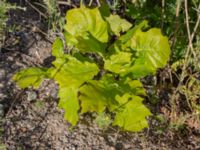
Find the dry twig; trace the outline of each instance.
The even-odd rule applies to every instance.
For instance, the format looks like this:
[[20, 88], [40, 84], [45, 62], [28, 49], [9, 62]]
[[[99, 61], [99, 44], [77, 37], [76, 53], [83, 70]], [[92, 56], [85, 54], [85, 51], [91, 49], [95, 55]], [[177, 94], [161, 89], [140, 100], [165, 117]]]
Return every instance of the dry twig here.
[[28, 1], [30, 0], [25, 0], [25, 1], [29, 6], [30, 4], [30, 8], [31, 7], [35, 10], [42, 16], [45, 18], [47, 18], [47, 16], [37, 8], [32, 4]]

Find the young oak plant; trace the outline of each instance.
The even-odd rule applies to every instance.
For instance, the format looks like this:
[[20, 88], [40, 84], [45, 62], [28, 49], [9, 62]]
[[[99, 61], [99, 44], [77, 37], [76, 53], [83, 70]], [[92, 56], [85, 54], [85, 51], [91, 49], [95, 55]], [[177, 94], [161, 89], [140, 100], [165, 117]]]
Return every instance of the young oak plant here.
[[109, 12], [103, 11], [99, 8], [92, 9], [82, 6], [79, 8], [72, 9], [67, 12], [66, 18], [67, 22], [64, 28], [65, 30], [66, 45], [72, 49], [69, 53], [64, 53], [64, 45], [61, 39], [57, 38], [53, 44], [52, 55], [56, 58], [53, 62], [53, 67], [49, 68], [36, 68], [34, 67], [22, 70], [14, 75], [13, 79], [21, 88], [32, 87], [37, 89], [45, 78], [49, 78], [54, 80], [58, 83], [59, 87], [58, 95], [60, 100], [58, 106], [65, 110], [64, 118], [73, 125], [76, 125], [79, 119], [79, 115], [89, 112], [95, 112], [99, 114], [111, 114], [112, 122], [112, 126], [118, 126], [122, 129], [128, 131], [140, 131], [144, 128], [148, 127], [148, 123], [146, 119], [152, 113], [144, 106], [142, 97], [146, 94], [142, 84], [139, 79], [147, 75], [156, 73], [157, 68], [163, 68], [169, 59], [170, 49], [167, 37], [162, 35], [160, 29], [154, 28], [149, 29], [147, 21], [144, 21], [140, 24], [133, 27], [129, 22], [117, 15], [113, 15]]

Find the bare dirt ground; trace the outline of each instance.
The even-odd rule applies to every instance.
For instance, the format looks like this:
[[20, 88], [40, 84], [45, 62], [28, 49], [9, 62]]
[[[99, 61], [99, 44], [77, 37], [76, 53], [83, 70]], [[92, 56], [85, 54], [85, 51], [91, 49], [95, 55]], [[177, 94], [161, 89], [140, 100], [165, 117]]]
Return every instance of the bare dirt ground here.
[[[13, 10], [9, 12], [10, 17], [8, 21], [8, 25], [13, 27], [12, 32], [8, 32], [5, 43], [0, 52], [0, 102], [2, 105], [4, 111], [2, 129], [3, 127], [3, 140], [8, 150], [14, 150], [19, 148], [27, 150], [37, 149], [40, 150], [96, 150], [151, 150], [163, 150], [167, 149], [176, 150], [196, 150], [200, 149], [200, 132], [190, 128], [184, 128], [183, 130], [175, 131], [168, 127], [168, 122], [161, 122], [153, 117], [149, 119], [150, 124], [150, 128], [140, 133], [128, 133], [119, 131], [118, 129], [112, 128], [103, 129], [98, 127], [94, 121], [92, 121], [92, 116], [88, 114], [81, 118], [81, 120], [77, 126], [73, 128], [63, 119], [63, 111], [57, 108], [57, 104], [58, 100], [55, 95], [56, 95], [57, 88], [56, 84], [50, 81], [44, 82], [40, 89], [36, 90], [28, 89], [22, 90], [18, 89], [11, 79], [14, 73], [20, 69], [32, 66], [49, 66], [51, 63], [51, 41], [54, 36], [50, 38], [34, 29], [38, 28], [46, 33], [46, 25], [42, 23], [40, 15], [25, 3], [21, 5], [27, 8], [26, 11], [20, 10]], [[154, 107], [150, 108], [154, 113], [161, 109], [160, 102]], [[167, 101], [166, 91], [162, 91], [161, 98], [165, 97], [160, 101]]]

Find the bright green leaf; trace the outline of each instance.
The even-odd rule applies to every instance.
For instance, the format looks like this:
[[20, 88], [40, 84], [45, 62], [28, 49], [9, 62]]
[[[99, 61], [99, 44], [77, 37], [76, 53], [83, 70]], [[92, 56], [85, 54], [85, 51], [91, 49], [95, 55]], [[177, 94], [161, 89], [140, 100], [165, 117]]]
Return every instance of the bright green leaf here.
[[148, 123], [146, 119], [147, 116], [151, 115], [150, 111], [142, 104], [142, 98], [140, 98], [140, 97], [127, 94], [126, 94], [122, 96], [123, 97], [117, 96], [116, 99], [119, 103], [121, 107], [116, 113], [115, 120], [114, 118], [113, 124], [118, 126], [125, 130], [129, 131], [133, 131], [135, 132], [140, 131], [144, 128], [146, 128], [148, 127]]
[[111, 105], [115, 105], [116, 101], [115, 102], [115, 97], [117, 94], [121, 94], [122, 92], [117, 83], [114, 82], [114, 80], [108, 77], [104, 77], [102, 80], [96, 81], [94, 80], [85, 85], [80, 88], [80, 92], [81, 94], [79, 98], [80, 98], [82, 110], [81, 112], [83, 113], [88, 112], [95, 112], [100, 113], [104, 111], [106, 107], [110, 106]]
[[78, 90], [77, 88], [72, 86], [68, 87], [64, 87], [60, 86], [59, 92], [58, 95], [60, 99], [59, 102], [58, 106], [61, 108], [63, 108], [65, 111], [64, 118], [68, 121], [73, 125], [76, 125], [78, 121], [78, 112], [79, 108], [78, 95]]
[[108, 21], [108, 22], [110, 26], [111, 30], [115, 35], [120, 36], [120, 32], [124, 32], [131, 28], [132, 24], [127, 21], [124, 19], [120, 18], [120, 16], [118, 15], [110, 15], [110, 16], [105, 19]]
[[[76, 38], [77, 37], [83, 37], [83, 38], [87, 36], [87, 32], [88, 32], [95, 38], [101, 42], [104, 43], [108, 41], [108, 37], [107, 24], [103, 19], [98, 9], [99, 8], [90, 9], [83, 6], [80, 7], [82, 8], [77, 8], [69, 10], [66, 17], [67, 23], [65, 27], [65, 30], [70, 34]], [[71, 40], [69, 39], [68, 39], [66, 40]]]
[[34, 88], [38, 88], [42, 82], [44, 78], [47, 78], [48, 76], [47, 69], [45, 68], [27, 68], [29, 69], [25, 69], [20, 71], [13, 76], [13, 80], [21, 87], [19, 88], [25, 88], [31, 86]]
[[104, 65], [105, 69], [106, 69], [110, 71], [121, 75], [122, 76], [126, 74], [129, 70], [127, 69], [129, 69], [131, 65], [132, 57], [131, 59], [132, 54], [127, 52], [119, 52], [113, 55], [111, 55], [110, 59], [105, 60], [105, 67]]
[[127, 32], [127, 33], [121, 36], [118, 41], [120, 41], [120, 43], [122, 46], [131, 40], [129, 39], [132, 39], [133, 35], [139, 30], [146, 29], [148, 27], [148, 23], [145, 19], [144, 21], [140, 23], [140, 24], [135, 26], [131, 29], [128, 31]]
[[83, 87], [80, 88], [81, 95], [80, 96], [82, 110], [80, 111], [83, 113], [90, 112], [94, 112], [94, 111], [99, 113], [104, 111], [107, 105], [108, 98], [106, 94], [105, 88], [100, 86], [97, 81], [93, 81], [93, 82], [83, 86]]
[[77, 39], [67, 31], [64, 32], [64, 38], [65, 36], [67, 46], [71, 48], [72, 47], [75, 45], [79, 44], [78, 43]]
[[56, 57], [63, 57], [64, 53], [64, 46], [62, 40], [59, 38], [57, 38], [54, 42], [52, 48], [52, 55]]
[[163, 68], [166, 64], [169, 58], [170, 54], [170, 48], [169, 43], [167, 37], [164, 37], [161, 32], [160, 29], [154, 28], [152, 29], [151, 29], [146, 32], [139, 30], [135, 33], [132, 39], [133, 44], [134, 43], [131, 48], [134, 50], [136, 50], [136, 59], [133, 66], [130, 69], [134, 76], [135, 77], [141, 77], [147, 75], [151, 73], [155, 73], [157, 68]]
[[80, 88], [80, 93], [81, 93], [79, 98], [81, 102], [82, 112], [81, 110], [82, 113], [89, 112], [95, 112], [100, 113], [104, 111], [106, 107], [111, 111], [115, 110], [118, 106], [118, 102], [114, 99], [118, 94], [119, 96], [125, 94], [123, 93], [128, 93], [136, 95], [145, 95], [145, 91], [140, 82], [141, 81], [127, 79], [124, 81], [117, 81], [111, 76], [106, 75], [102, 79], [97, 81], [95, 80], [90, 81], [86, 84]]
[[114, 53], [122, 51], [131, 52], [135, 59], [131, 59], [129, 63], [126, 64], [133, 64], [127, 70], [126, 74], [132, 74], [134, 78], [137, 78], [145, 76], [149, 74], [155, 73], [157, 68], [163, 68], [166, 64], [169, 58], [170, 54], [170, 48], [169, 43], [167, 37], [163, 36], [160, 30], [156, 28], [151, 29], [145, 32], [142, 31], [142, 29], [147, 27], [147, 22], [145, 21], [140, 24], [136, 26], [132, 29], [128, 31], [125, 35], [122, 36], [108, 49]]
[[69, 55], [66, 55], [66, 58], [57, 58], [53, 63], [56, 68], [53, 70], [52, 71], [52, 77], [58, 82], [60, 86], [73, 86], [78, 88], [81, 85], [85, 82], [92, 79], [98, 72], [99, 70], [96, 64], [87, 62], [82, 62], [76, 59], [76, 58]]
[[136, 31], [140, 30], [145, 29], [148, 27], [148, 23], [145, 19], [144, 21], [134, 27], [126, 32], [127, 33], [119, 37], [120, 38], [113, 43], [115, 44], [113, 44], [109, 47], [109, 51], [112, 52], [128, 51], [132, 51], [129, 49], [131, 49], [131, 45], [134, 44], [131, 40]]
[[135, 95], [139, 95], [142, 96], [140, 95], [146, 96], [146, 92], [144, 88], [143, 89], [143, 84], [138, 80], [132, 80], [129, 78], [127, 78], [124, 83], [124, 84], [128, 84], [131, 90], [131, 93]]
[[104, 53], [105, 49], [105, 46], [107, 46], [96, 39], [90, 34], [87, 35], [89, 36], [84, 37], [78, 36], [80, 37], [77, 37], [78, 42], [77, 47], [81, 52], [97, 52]]
[[73, 57], [69, 55], [63, 55], [66, 57], [61, 58], [57, 58], [53, 63], [55, 67], [51, 71], [51, 78], [54, 78], [58, 83], [60, 88], [59, 91], [59, 96], [60, 100], [58, 105], [65, 110], [65, 119], [69, 121], [72, 125], [76, 124], [78, 120], [78, 112], [79, 108], [78, 99], [78, 90], [81, 85], [87, 81], [92, 79], [98, 72], [99, 70], [96, 64], [85, 61], [84, 62], [80, 61], [74, 57]]

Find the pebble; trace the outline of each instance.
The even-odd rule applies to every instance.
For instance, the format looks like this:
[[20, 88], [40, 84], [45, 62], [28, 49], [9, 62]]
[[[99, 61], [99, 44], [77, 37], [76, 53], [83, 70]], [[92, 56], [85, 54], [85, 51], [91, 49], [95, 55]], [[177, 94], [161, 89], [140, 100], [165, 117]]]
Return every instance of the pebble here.
[[58, 98], [57, 94], [58, 96], [58, 90], [54, 88], [54, 89], [51, 90], [50, 94], [52, 98]]
[[117, 150], [122, 150], [123, 148], [123, 144], [120, 142], [118, 142], [115, 147], [116, 149]]
[[7, 97], [5, 94], [1, 93], [0, 94], [0, 100], [2, 100]]
[[115, 150], [115, 148], [114, 147], [110, 147], [109, 150]]
[[1, 82], [0, 84], [0, 88], [3, 88], [4, 86]]
[[36, 100], [37, 96], [37, 93], [34, 91], [29, 91], [25, 92], [27, 93], [27, 100], [30, 101]]
[[4, 115], [4, 107], [1, 103], [0, 105], [0, 117], [3, 117]]
[[114, 138], [112, 136], [108, 135], [107, 139], [110, 144], [111, 145], [115, 145], [115, 141], [116, 142]]
[[0, 117], [3, 117], [4, 115], [4, 110], [0, 110]]
[[0, 73], [0, 79], [3, 79], [5, 76], [5, 70], [2, 70], [1, 68]]

